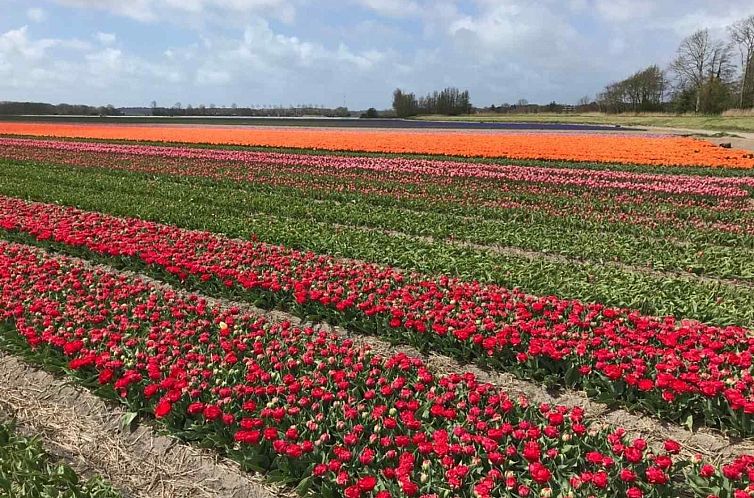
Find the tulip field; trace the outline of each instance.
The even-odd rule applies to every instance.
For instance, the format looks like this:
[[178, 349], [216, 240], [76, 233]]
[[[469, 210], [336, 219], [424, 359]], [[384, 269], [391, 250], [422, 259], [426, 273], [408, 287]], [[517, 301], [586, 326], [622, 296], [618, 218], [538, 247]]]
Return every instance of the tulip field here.
[[410, 133], [399, 131], [328, 130], [327, 134], [317, 129], [265, 128], [221, 128], [189, 126], [101, 126], [91, 125], [0, 122], [0, 134], [97, 139], [240, 145], [338, 151], [374, 152], [402, 154], [433, 154], [437, 155], [518, 159], [534, 159], [608, 162], [665, 166], [704, 166], [718, 168], [750, 169], [754, 167], [754, 154], [741, 150], [722, 149], [704, 141], [686, 137], [591, 135], [533, 134], [508, 134], [433, 132]]
[[[696, 497], [754, 497], [754, 155], [747, 151], [721, 148], [696, 138], [633, 134], [487, 133], [69, 125], [0, 122], [0, 348], [71, 379], [184, 442], [208, 448], [300, 495], [335, 497]], [[471, 371], [508, 376], [536, 389], [570, 393], [584, 405], [535, 402]], [[656, 429], [628, 430], [592, 415], [595, 406], [624, 412]], [[726, 444], [724, 455], [690, 444], [697, 433]], [[444, 357], [452, 368], [438, 369], [429, 357]]]

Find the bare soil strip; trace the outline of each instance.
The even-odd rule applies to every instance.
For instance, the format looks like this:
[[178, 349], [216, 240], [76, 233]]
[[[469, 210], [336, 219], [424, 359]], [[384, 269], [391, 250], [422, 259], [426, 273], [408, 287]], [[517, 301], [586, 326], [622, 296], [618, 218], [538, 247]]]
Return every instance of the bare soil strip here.
[[261, 480], [243, 471], [234, 464], [209, 451], [202, 451], [168, 437], [155, 435], [151, 428], [142, 424], [133, 432], [123, 432], [120, 427], [124, 409], [106, 403], [88, 391], [71, 386], [69, 382], [30, 366], [12, 356], [0, 353], [0, 419], [15, 419], [19, 431], [28, 435], [39, 435], [46, 450], [55, 456], [61, 457], [82, 476], [98, 474], [109, 480], [125, 497], [142, 498], [207, 498], [221, 496], [231, 498], [271, 498], [281, 494], [262, 484]]

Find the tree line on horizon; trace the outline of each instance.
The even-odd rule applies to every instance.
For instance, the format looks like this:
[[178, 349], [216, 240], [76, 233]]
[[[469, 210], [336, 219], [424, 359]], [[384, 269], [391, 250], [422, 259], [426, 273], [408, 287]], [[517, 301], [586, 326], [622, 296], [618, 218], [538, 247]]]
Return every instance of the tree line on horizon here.
[[162, 107], [157, 105], [156, 101], [153, 101], [150, 107], [152, 116], [185, 117], [302, 117], [310, 116], [325, 117], [349, 117], [351, 114], [348, 108], [342, 106], [334, 108], [312, 105], [286, 106], [279, 105], [275, 106], [248, 107], [240, 106], [234, 103], [230, 107], [200, 104], [195, 107], [188, 103], [185, 107], [179, 102], [170, 107]]
[[66, 104], [54, 104], [34, 102], [16, 102], [4, 101], [0, 103], [0, 115], [71, 115], [94, 116], [113, 116], [121, 114], [113, 105], [99, 106], [78, 105]]
[[419, 115], [429, 115], [433, 114], [448, 115], [470, 114], [473, 109], [468, 90], [460, 90], [454, 87], [449, 87], [439, 91], [435, 91], [417, 99], [416, 95], [399, 89], [394, 90], [393, 95], [393, 109], [397, 117], [404, 118]]
[[302, 117], [310, 116], [325, 117], [348, 117], [352, 115], [346, 107], [331, 108], [311, 105], [293, 106], [240, 107], [234, 104], [230, 106], [201, 105], [193, 106], [189, 104], [184, 107], [180, 102], [169, 107], [157, 105], [156, 100], [148, 107], [131, 107], [97, 106], [62, 104], [54, 104], [35, 102], [0, 101], [0, 115], [13, 116], [31, 115], [36, 116], [50, 115], [65, 116], [125, 116], [192, 117]]
[[680, 113], [718, 114], [731, 109], [745, 109], [754, 108], [754, 15], [729, 25], [726, 39], [714, 39], [708, 29], [701, 29], [682, 40], [677, 50], [676, 56], [665, 70], [654, 64], [633, 74], [624, 80], [609, 84], [596, 98], [597, 109], [607, 113], [669, 111]]

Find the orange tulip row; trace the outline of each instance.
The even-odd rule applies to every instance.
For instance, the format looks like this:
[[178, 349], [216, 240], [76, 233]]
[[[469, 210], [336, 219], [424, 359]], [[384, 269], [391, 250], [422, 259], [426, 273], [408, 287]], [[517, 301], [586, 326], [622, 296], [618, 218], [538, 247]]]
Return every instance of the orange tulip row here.
[[522, 159], [559, 160], [586, 162], [620, 163], [662, 166], [698, 166], [746, 169], [754, 168], [754, 154], [744, 150], [726, 149], [696, 138], [640, 135], [529, 133], [504, 133], [441, 131], [354, 130], [297, 128], [193, 126], [165, 125], [160, 126], [67, 124], [0, 122], [0, 134], [82, 138], [222, 144], [346, 151]]

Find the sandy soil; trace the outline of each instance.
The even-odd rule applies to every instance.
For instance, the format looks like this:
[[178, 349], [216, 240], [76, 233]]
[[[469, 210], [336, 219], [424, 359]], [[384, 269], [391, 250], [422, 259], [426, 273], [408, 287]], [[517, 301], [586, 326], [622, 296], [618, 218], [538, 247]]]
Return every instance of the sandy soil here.
[[[724, 144], [731, 144], [732, 148], [754, 151], [754, 133], [733, 131], [734, 132], [718, 132], [710, 130], [675, 128], [645, 127], [646, 131], [658, 134], [689, 135], [706, 140], [717, 145]], [[629, 134], [634, 132], [625, 132]]]
[[110, 481], [125, 497], [142, 498], [207, 498], [221, 496], [231, 498], [270, 498], [280, 495], [262, 485], [261, 480], [244, 472], [233, 463], [219, 458], [217, 454], [188, 446], [166, 436], [156, 435], [149, 426], [141, 425], [132, 432], [120, 428], [124, 410], [108, 404], [87, 391], [71, 386], [69, 382], [30, 366], [14, 357], [0, 353], [0, 418], [15, 420], [18, 430], [25, 434], [41, 436], [44, 448], [53, 455], [62, 458], [82, 476], [101, 475]]

